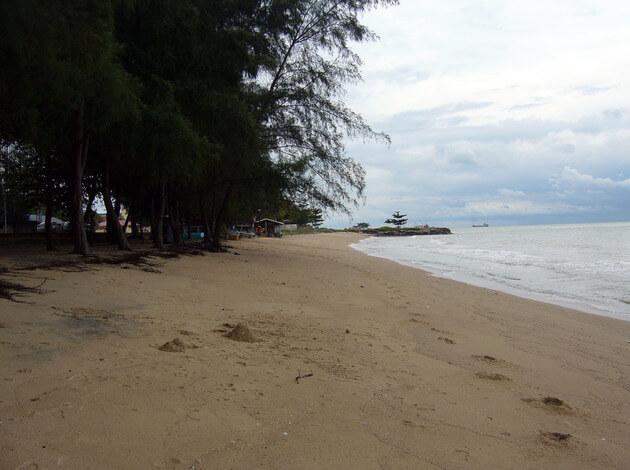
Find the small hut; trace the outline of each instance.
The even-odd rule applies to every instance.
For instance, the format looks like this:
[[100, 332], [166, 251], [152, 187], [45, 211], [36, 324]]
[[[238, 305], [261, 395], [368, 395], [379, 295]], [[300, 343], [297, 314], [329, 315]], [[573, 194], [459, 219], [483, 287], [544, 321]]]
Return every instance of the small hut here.
[[259, 220], [255, 222], [255, 226], [257, 235], [261, 236], [274, 237], [282, 237], [282, 227], [285, 223], [271, 219], [265, 218]]

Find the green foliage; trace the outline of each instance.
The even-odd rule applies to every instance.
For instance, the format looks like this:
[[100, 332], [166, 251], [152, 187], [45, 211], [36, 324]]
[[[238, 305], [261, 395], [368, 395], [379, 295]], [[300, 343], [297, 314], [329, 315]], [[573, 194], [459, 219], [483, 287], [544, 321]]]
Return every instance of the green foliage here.
[[396, 227], [400, 229], [400, 227], [406, 224], [408, 220], [406, 214], [402, 214], [398, 211], [397, 211], [392, 214], [392, 217], [385, 220], [385, 223], [394, 225]]
[[323, 221], [322, 209], [316, 208], [315, 209], [311, 209], [310, 213], [309, 220], [310, 223], [313, 227], [318, 228], [322, 225]]
[[269, 213], [282, 213], [299, 223], [321, 226], [323, 210], [347, 211], [362, 198], [366, 176], [360, 165], [346, 155], [344, 144], [346, 137], [388, 139], [375, 131], [343, 102], [343, 87], [360, 80], [360, 60], [350, 45], [375, 38], [359, 20], [362, 13], [377, 6], [395, 4], [395, 0], [24, 0], [0, 2], [0, 139], [19, 167], [20, 190], [27, 206], [74, 207], [74, 222], [81, 223], [79, 201], [92, 201], [97, 193], [110, 194], [118, 208], [123, 204], [130, 209], [133, 223], [151, 223], [154, 236], [161, 236], [160, 226], [167, 219], [175, 232], [184, 222], [205, 226], [209, 244], [216, 245], [225, 220], [249, 220], [259, 209]]
[[375, 133], [362, 118], [347, 107], [342, 100], [344, 86], [360, 80], [360, 59], [350, 48], [351, 42], [361, 42], [375, 38], [372, 32], [359, 22], [358, 16], [365, 11], [378, 5], [397, 3], [393, 1], [361, 0], [298, 0], [291, 2], [272, 2], [270, 9], [270, 20], [274, 26], [268, 34], [269, 48], [274, 61], [262, 83], [265, 90], [261, 108], [266, 125], [265, 134], [269, 148], [280, 162], [290, 163], [293, 173], [289, 190], [291, 196], [304, 198], [319, 206], [346, 212], [361, 199], [365, 186], [365, 173], [361, 166], [345, 154], [345, 136], [388, 140], [387, 135]]
[[13, 146], [5, 144], [0, 146], [0, 171], [4, 186], [4, 193], [1, 197], [7, 196], [7, 216], [11, 219], [17, 217], [22, 219], [27, 213], [38, 210], [40, 198], [39, 192], [43, 179], [43, 175], [39, 167], [39, 162], [34, 151], [30, 148]]

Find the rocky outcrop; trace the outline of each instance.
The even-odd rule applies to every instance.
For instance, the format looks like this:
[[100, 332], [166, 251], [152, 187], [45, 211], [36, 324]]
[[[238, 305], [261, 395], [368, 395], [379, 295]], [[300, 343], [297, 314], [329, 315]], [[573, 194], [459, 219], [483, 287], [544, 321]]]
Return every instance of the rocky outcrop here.
[[444, 227], [415, 227], [413, 228], [404, 228], [400, 230], [367, 229], [362, 231], [362, 233], [369, 234], [374, 236], [383, 237], [410, 236], [429, 235], [446, 235], [451, 234], [451, 229]]

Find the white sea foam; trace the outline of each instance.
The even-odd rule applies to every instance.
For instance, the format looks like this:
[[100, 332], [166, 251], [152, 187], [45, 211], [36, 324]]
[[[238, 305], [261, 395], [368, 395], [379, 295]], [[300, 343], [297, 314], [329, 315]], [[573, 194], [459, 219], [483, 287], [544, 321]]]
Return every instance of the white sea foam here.
[[611, 223], [607, 224], [591, 224], [495, 227], [455, 230], [453, 235], [367, 238], [353, 247], [370, 255], [390, 259], [406, 265], [425, 269], [437, 275], [477, 285], [621, 319], [630, 320], [630, 223]]

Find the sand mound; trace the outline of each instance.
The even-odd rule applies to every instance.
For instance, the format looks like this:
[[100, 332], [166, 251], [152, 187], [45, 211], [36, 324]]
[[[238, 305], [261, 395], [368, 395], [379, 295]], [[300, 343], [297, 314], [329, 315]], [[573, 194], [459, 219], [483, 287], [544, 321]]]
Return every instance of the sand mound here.
[[185, 350], [185, 346], [183, 342], [178, 338], [176, 338], [171, 341], [165, 343], [161, 346], [158, 349], [165, 352], [184, 352]]
[[247, 326], [239, 323], [232, 330], [225, 334], [226, 337], [233, 340], [243, 342], [256, 342], [257, 340], [253, 335]]

